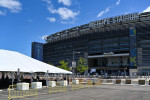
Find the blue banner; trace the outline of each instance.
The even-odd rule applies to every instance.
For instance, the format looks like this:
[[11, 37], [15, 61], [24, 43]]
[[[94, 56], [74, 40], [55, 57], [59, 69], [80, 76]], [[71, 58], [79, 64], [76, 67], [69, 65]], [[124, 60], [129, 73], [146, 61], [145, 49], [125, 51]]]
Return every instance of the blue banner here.
[[130, 27], [130, 67], [134, 67], [137, 66], [137, 51], [136, 44], [137, 46], [136, 41], [136, 27]]

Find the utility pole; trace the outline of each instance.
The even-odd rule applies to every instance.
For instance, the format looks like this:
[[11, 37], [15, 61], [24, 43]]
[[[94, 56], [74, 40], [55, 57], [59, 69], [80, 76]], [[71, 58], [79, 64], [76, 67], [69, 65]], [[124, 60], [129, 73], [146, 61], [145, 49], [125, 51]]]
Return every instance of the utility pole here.
[[80, 52], [73, 51], [73, 58], [72, 65], [72, 69], [73, 75], [75, 72], [76, 65], [75, 58], [75, 54], [79, 54]]

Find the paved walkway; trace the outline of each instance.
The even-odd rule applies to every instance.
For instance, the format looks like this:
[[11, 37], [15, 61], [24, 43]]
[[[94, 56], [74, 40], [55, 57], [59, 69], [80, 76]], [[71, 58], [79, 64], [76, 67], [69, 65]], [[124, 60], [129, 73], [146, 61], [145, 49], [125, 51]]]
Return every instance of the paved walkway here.
[[[36, 97], [30, 97], [18, 99], [12, 99], [15, 100], [150, 100], [150, 86], [141, 86], [121, 85], [100, 85], [102, 86], [88, 88], [84, 89], [77, 90], [71, 91], [69, 91], [65, 93], [56, 93], [49, 95], [46, 92], [46, 90], [44, 91], [45, 93], [38, 93], [40, 94]], [[0, 95], [0, 100], [7, 100], [7, 96], [4, 95], [5, 93], [0, 92], [2, 94], [4, 94], [1, 97]]]

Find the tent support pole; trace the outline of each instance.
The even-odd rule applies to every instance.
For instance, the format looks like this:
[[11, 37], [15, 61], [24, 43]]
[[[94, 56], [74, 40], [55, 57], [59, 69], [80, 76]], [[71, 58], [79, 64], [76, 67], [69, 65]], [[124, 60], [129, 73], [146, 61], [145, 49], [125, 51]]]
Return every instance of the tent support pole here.
[[48, 87], [49, 86], [48, 81], [48, 76], [49, 70], [47, 70], [46, 77], [46, 87]]
[[13, 90], [13, 86], [14, 78], [14, 72], [11, 72], [12, 82], [12, 88]]
[[31, 71], [31, 84], [33, 80], [33, 78], [32, 80], [33, 74]]
[[19, 77], [20, 79], [20, 69], [18, 67], [17, 74], [17, 83], [21, 82], [20, 81]]
[[60, 81], [60, 74], [58, 72], [57, 76], [58, 74], [58, 81]]

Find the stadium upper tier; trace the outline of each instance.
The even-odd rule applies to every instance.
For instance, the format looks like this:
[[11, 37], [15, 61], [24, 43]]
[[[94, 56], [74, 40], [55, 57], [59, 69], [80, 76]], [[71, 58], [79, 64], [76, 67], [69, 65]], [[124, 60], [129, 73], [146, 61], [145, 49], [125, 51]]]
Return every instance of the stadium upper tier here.
[[45, 38], [46, 42], [48, 43], [57, 41], [61, 40], [75, 37], [86, 34], [90, 33], [93, 29], [94, 30], [109, 26], [117, 25], [120, 24], [129, 23], [137, 21], [143, 21], [150, 20], [150, 12], [145, 12], [143, 13], [135, 13], [123, 15], [118, 16], [110, 18], [108, 18], [104, 19], [91, 22], [87, 24], [82, 25], [68, 29], [52, 34], [46, 37]]

